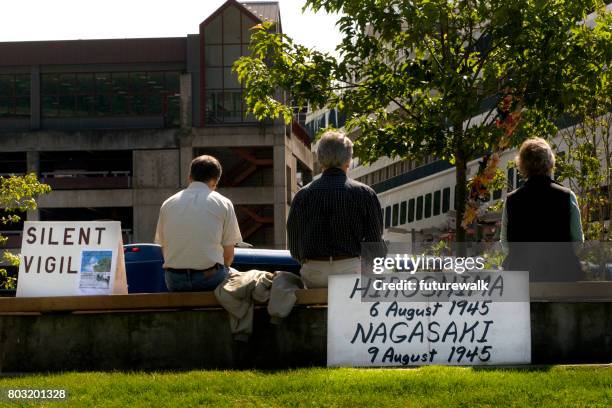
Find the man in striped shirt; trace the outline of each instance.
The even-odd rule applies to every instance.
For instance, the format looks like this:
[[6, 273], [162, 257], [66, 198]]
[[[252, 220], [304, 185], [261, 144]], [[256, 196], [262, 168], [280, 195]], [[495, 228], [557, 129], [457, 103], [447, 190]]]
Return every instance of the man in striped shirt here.
[[293, 199], [287, 223], [289, 249], [293, 257], [301, 263], [301, 275], [306, 287], [327, 287], [328, 275], [338, 274], [359, 273], [361, 268], [360, 259], [363, 243], [376, 243], [385, 247], [382, 240], [383, 222], [381, 206], [375, 192], [368, 186], [351, 179], [347, 175], [353, 151], [353, 145], [350, 139], [340, 132], [330, 131], [324, 134], [318, 144], [316, 155], [323, 170], [322, 176], [301, 189]]

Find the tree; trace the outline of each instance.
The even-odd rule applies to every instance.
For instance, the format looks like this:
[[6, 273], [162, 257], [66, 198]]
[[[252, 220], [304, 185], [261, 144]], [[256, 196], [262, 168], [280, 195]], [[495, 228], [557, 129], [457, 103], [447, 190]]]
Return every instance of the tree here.
[[[5, 215], [0, 216], [0, 224], [5, 225], [18, 222], [21, 218], [20, 212], [37, 209], [36, 198], [41, 195], [50, 192], [50, 186], [40, 183], [36, 175], [32, 173], [24, 176], [20, 176], [0, 177], [0, 208], [4, 209]], [[0, 284], [0, 288], [14, 288], [17, 279], [8, 276], [6, 269], [0, 267], [0, 277], [4, 279]], [[2, 259], [9, 264], [16, 266], [19, 264], [19, 257], [5, 250], [2, 255]], [[0, 235], [0, 247], [8, 240]]]
[[[557, 156], [556, 177], [562, 181], [567, 181], [577, 196], [581, 210], [583, 229], [587, 240], [609, 241], [612, 237], [604, 222], [612, 201], [612, 80], [609, 63], [612, 53], [612, 35], [603, 27], [612, 26], [612, 15], [608, 14], [598, 17], [597, 25], [592, 29], [577, 25], [573, 30], [580, 46], [575, 49], [577, 62], [572, 68], [571, 76], [574, 80], [565, 84], [575, 96], [566, 109], [569, 119], [574, 123], [560, 132], [560, 140], [556, 145], [558, 152]], [[597, 64], [592, 61], [607, 61], [607, 64]]]
[[[301, 46], [285, 35], [273, 33], [269, 22], [256, 26], [251, 38], [252, 55], [238, 60], [233, 67], [244, 84], [247, 109], [260, 119], [282, 117], [287, 122], [291, 121], [292, 108], [305, 106], [337, 108], [347, 114], [347, 130], [356, 130], [355, 153], [365, 164], [383, 156], [416, 159], [431, 156], [450, 161], [456, 167], [456, 242], [465, 242], [465, 221], [468, 184], [467, 164], [471, 160], [485, 156], [481, 171], [491, 174], [489, 158], [497, 158], [496, 153], [519, 143], [528, 136], [545, 134], [553, 129], [552, 120], [562, 112], [564, 104], [571, 96], [563, 85], [567, 79], [568, 67], [576, 63], [574, 48], [580, 47], [573, 29], [590, 13], [602, 6], [598, 0], [521, 0], [511, 1], [485, 0], [307, 0], [305, 8], [341, 14], [337, 23], [343, 39], [337, 47], [339, 58]], [[290, 95], [284, 100], [279, 88]], [[479, 183], [485, 183], [491, 177], [481, 177]], [[606, 61], [590, 61], [600, 65]]]

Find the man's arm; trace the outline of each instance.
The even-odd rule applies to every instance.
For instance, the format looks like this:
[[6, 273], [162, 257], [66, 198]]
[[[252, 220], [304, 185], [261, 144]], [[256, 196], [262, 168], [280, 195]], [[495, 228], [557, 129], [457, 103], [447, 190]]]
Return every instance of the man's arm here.
[[367, 202], [367, 211], [365, 221], [364, 242], [382, 242], [383, 228], [383, 218], [381, 205], [375, 193], [371, 193]]
[[233, 263], [234, 255], [235, 251], [234, 250], [234, 245], [230, 245], [226, 246], [223, 246], [223, 253], [224, 265], [228, 267]]
[[297, 193], [292, 201], [287, 221], [287, 231], [288, 247], [290, 251], [291, 256], [295, 259], [301, 262], [299, 252], [299, 236], [299, 219], [301, 210], [300, 207], [300, 197], [299, 192]]
[[[367, 254], [366, 258], [386, 256], [387, 252], [386, 244], [383, 240], [382, 236], [384, 231], [383, 226], [383, 218], [381, 205], [376, 194], [372, 190], [366, 202], [366, 213], [364, 223], [364, 243], [370, 243], [366, 249]], [[371, 259], [366, 259], [366, 262], [370, 263]], [[362, 248], [362, 253], [364, 252]]]
[[572, 242], [584, 243], [584, 236], [581, 222], [581, 218], [580, 209], [578, 205], [577, 199], [574, 193], [570, 190], [570, 226], [571, 238]]
[[240, 230], [233, 204], [230, 202], [227, 207], [227, 211], [223, 226], [222, 239], [223, 254], [224, 264], [229, 267], [232, 264], [234, 256], [234, 246], [238, 243], [242, 241]]
[[155, 243], [163, 247], [164, 245], [163, 224], [163, 219], [162, 221], [163, 214], [161, 209], [160, 208], [156, 230], [154, 241], [154, 243]]
[[507, 237], [507, 225], [508, 221], [507, 216], [507, 198], [503, 206], [501, 222], [500, 241], [502, 249], [505, 254], [509, 254], [509, 247]]

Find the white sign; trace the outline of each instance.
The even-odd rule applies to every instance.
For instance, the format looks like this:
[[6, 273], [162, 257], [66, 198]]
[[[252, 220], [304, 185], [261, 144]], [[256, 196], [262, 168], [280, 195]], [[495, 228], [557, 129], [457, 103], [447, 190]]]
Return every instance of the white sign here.
[[[397, 291], [372, 290], [371, 281], [358, 275], [338, 275], [329, 277], [327, 357], [328, 366], [383, 366], [454, 365], [529, 364], [531, 360], [530, 307], [528, 299], [529, 284], [527, 272], [506, 272], [493, 274], [494, 279], [486, 284], [482, 282], [476, 284], [474, 291], [458, 291], [446, 293], [446, 297], [433, 296], [413, 301], [397, 296]], [[415, 291], [419, 286], [418, 278], [412, 275]], [[375, 295], [368, 298], [361, 298], [368, 290]]]
[[121, 223], [116, 221], [104, 222], [50, 222], [26, 221], [24, 224], [17, 289], [17, 297], [57, 296], [127, 294], [127, 284], [122, 244]]

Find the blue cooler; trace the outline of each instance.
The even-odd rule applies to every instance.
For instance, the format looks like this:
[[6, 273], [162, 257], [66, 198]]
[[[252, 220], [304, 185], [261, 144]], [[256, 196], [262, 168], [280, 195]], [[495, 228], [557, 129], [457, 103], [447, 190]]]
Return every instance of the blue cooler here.
[[168, 292], [165, 282], [163, 266], [163, 257], [160, 245], [150, 244], [132, 244], [124, 246], [124, 251], [126, 270], [128, 289], [128, 293], [151, 293]]
[[[161, 246], [154, 244], [131, 244], [124, 246], [124, 250], [128, 289], [128, 293], [151, 293], [168, 292], [165, 282]], [[300, 265], [290, 254], [288, 250], [255, 249], [251, 248], [236, 248], [234, 260], [232, 267], [239, 271], [246, 271], [254, 269], [272, 272], [277, 271], [286, 271], [299, 275]]]

